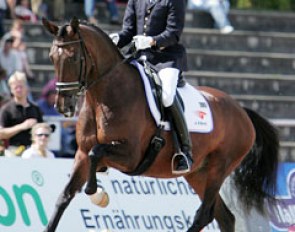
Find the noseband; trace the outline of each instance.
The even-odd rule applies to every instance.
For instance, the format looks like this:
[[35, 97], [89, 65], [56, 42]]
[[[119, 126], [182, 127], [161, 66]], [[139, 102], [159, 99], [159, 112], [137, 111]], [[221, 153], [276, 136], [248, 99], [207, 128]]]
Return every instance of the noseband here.
[[[87, 70], [87, 65], [86, 61], [87, 55], [87, 53], [91, 60], [91, 57], [88, 52], [83, 39], [82, 38], [79, 31], [78, 30], [79, 39], [77, 40], [65, 42], [56, 42], [54, 43], [58, 48], [73, 44], [79, 43], [80, 45], [80, 56], [79, 61], [80, 59], [80, 68], [78, 81], [68, 82], [56, 82], [56, 88], [57, 92], [61, 92], [76, 91], [78, 95], [82, 95], [86, 88], [87, 82], [86, 72]], [[63, 75], [63, 70], [64, 64], [63, 62], [60, 66], [60, 75]], [[83, 62], [85, 62], [84, 69], [84, 74], [83, 71]], [[59, 77], [62, 81], [62, 76]]]

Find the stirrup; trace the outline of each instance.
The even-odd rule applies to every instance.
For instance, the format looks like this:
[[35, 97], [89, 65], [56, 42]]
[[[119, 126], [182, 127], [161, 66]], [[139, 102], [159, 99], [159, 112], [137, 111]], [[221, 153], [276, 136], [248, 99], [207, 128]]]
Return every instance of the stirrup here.
[[[178, 152], [174, 154], [172, 158], [171, 165], [172, 174], [178, 175], [181, 174], [185, 174], [189, 172], [190, 172], [191, 168], [191, 167], [190, 163], [188, 159], [189, 159], [186, 154], [181, 151], [178, 151]], [[175, 159], [179, 157], [183, 157], [185, 159], [187, 167], [187, 169], [181, 170], [176, 170], [175, 167], [176, 166], [175, 163]]]

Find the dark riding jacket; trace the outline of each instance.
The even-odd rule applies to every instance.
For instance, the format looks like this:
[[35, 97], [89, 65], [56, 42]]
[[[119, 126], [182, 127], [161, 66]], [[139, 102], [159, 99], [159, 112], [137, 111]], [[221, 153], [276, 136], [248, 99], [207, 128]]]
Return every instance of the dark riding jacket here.
[[185, 48], [179, 43], [182, 32], [183, 32], [185, 16], [185, 0], [155, 0], [155, 3], [150, 3], [150, 0], [129, 0], [125, 12], [122, 29], [119, 33], [120, 38], [118, 43], [118, 47], [121, 48], [125, 46], [132, 41], [133, 36], [140, 35], [151, 36], [156, 42], [156, 46], [140, 52], [145, 55], [146, 55], [149, 62], [158, 70], [168, 67], [176, 68], [185, 72], [187, 66], [186, 53]]

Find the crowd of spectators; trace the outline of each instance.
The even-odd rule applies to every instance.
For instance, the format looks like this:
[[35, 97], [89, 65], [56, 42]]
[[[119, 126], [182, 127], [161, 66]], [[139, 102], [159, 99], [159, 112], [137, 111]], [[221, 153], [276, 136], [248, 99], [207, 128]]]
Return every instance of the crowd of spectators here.
[[[0, 155], [10, 156], [21, 156], [23, 152], [29, 149], [26, 153], [25, 158], [30, 156], [27, 154], [37, 150], [43, 156], [47, 154], [48, 157], [53, 157], [46, 147], [52, 130], [48, 133], [38, 133], [39, 130], [47, 130], [43, 121], [43, 116], [54, 115], [59, 115], [54, 108], [55, 88], [55, 83], [53, 79], [48, 85], [44, 87], [43, 94], [39, 99], [33, 99], [28, 80], [34, 79], [34, 74], [31, 70], [27, 55], [26, 41], [23, 24], [26, 23], [35, 23], [43, 16], [47, 16], [47, 10], [46, 1], [38, 0], [0, 0], [0, 95]], [[4, 24], [5, 19], [11, 20], [11, 28], [5, 28]], [[63, 17], [61, 4], [59, 7], [55, 6], [60, 9], [58, 17]], [[65, 1], [55, 0], [54, 5]], [[35, 128], [38, 124], [41, 128]], [[31, 156], [36, 158], [36, 155]]]

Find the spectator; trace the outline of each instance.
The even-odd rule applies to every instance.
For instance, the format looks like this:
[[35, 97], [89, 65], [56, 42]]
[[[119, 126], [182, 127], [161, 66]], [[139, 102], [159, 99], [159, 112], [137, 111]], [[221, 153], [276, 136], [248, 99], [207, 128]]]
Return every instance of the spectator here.
[[43, 17], [47, 18], [48, 16], [48, 6], [47, 4], [42, 1], [44, 0], [31, 0], [31, 5], [32, 11], [39, 19]]
[[128, 0], [117, 0], [117, 3], [125, 5], [127, 4]]
[[12, 35], [9, 33], [4, 35], [1, 41], [0, 56], [0, 63], [1, 67], [5, 69], [6, 73], [6, 77], [8, 77], [14, 73], [16, 71], [21, 71], [22, 69], [22, 63], [20, 58], [17, 54], [17, 53], [12, 47], [14, 39]]
[[36, 23], [34, 22], [37, 22], [37, 17], [33, 12], [31, 9], [30, 5], [30, 1], [28, 0], [17, 0], [15, 8], [15, 12], [16, 18], [18, 18], [24, 21]]
[[9, 88], [7, 84], [7, 79], [10, 75], [16, 71], [21, 71], [22, 69], [22, 65], [20, 57], [17, 54], [12, 48], [13, 38], [10, 34], [6, 34], [2, 39], [1, 41], [0, 56], [0, 74], [1, 72], [0, 79], [0, 87], [1, 93], [5, 98], [9, 98], [10, 96], [10, 92]]
[[31, 144], [30, 135], [30, 128], [38, 122], [42, 122], [43, 120], [42, 114], [40, 109], [35, 105], [29, 101], [27, 97], [29, 92], [28, 87], [26, 76], [24, 73], [18, 71], [9, 77], [8, 83], [12, 94], [12, 99], [3, 105], [0, 110], [0, 139], [4, 139], [8, 140], [9, 145], [8, 150], [15, 155], [21, 155], [25, 148]]
[[[120, 25], [119, 19], [118, 8], [117, 10], [116, 0], [103, 0], [106, 2], [108, 10], [110, 14], [110, 23], [116, 25]], [[96, 0], [84, 0], [84, 10], [85, 14], [87, 17], [89, 22], [95, 24], [97, 24], [97, 21], [94, 15], [95, 10], [95, 6]]]
[[40, 99], [37, 102], [38, 105], [44, 115], [49, 116], [56, 116], [60, 115], [54, 107], [56, 95], [55, 85], [56, 81], [56, 79], [52, 79], [46, 84], [42, 91], [42, 95]]
[[[6, 148], [5, 150], [6, 146], [5, 141], [6, 140], [0, 139], [0, 156], [5, 156], [5, 152]], [[6, 103], [6, 98], [2, 95], [2, 91], [0, 86], [0, 94], [1, 92], [0, 97], [0, 109], [2, 105]]]
[[7, 101], [7, 99], [1, 95], [2, 93], [0, 95], [0, 109]]
[[5, 19], [8, 12], [9, 9], [10, 16], [11, 18], [15, 18], [14, 11], [14, 1], [10, 0], [0, 0], [0, 38], [4, 35], [5, 31], [3, 23], [4, 18]]
[[49, 150], [48, 147], [49, 138], [51, 133], [52, 133], [52, 129], [49, 124], [45, 123], [36, 123], [32, 128], [31, 133], [32, 145], [23, 152], [22, 157], [23, 158], [55, 158], [55, 157], [54, 153]]
[[6, 156], [10, 157], [14, 155], [12, 154], [6, 149], [7, 145], [7, 141], [5, 140], [0, 139], [0, 156]]
[[5, 150], [4, 141], [2, 140], [0, 140], [0, 156], [4, 156], [5, 154]]
[[[76, 126], [76, 122], [72, 121], [64, 121], [66, 122], [61, 122], [61, 150], [59, 151], [54, 151], [55, 155], [59, 157], [68, 157], [72, 158], [74, 155], [77, 148], [76, 140], [75, 135], [76, 135], [76, 131], [75, 126]], [[45, 85], [42, 91], [42, 95], [41, 98], [36, 102], [43, 113], [44, 116], [60, 116], [61, 114], [57, 112], [54, 106], [56, 96], [56, 92], [55, 87], [56, 79], [52, 79]]]
[[27, 56], [26, 45], [24, 41], [24, 30], [22, 21], [19, 19], [15, 19], [9, 32], [13, 39], [12, 48], [14, 49], [18, 56], [21, 61], [22, 65], [22, 71], [25, 72], [28, 78], [33, 78], [33, 74], [30, 67]]
[[230, 22], [228, 18], [228, 13], [230, 8], [230, 4], [228, 0], [188, 0], [188, 9], [193, 10], [198, 10], [205, 11], [211, 14], [212, 18], [214, 19], [216, 28], [219, 29], [222, 34], [226, 34], [231, 33], [234, 29]]
[[64, 20], [65, 14], [65, 0], [54, 0], [53, 3], [53, 16], [55, 20]]
[[7, 84], [6, 76], [6, 72], [1, 66], [0, 64], [0, 108], [1, 106], [4, 102], [6, 100], [10, 99], [10, 91]]

